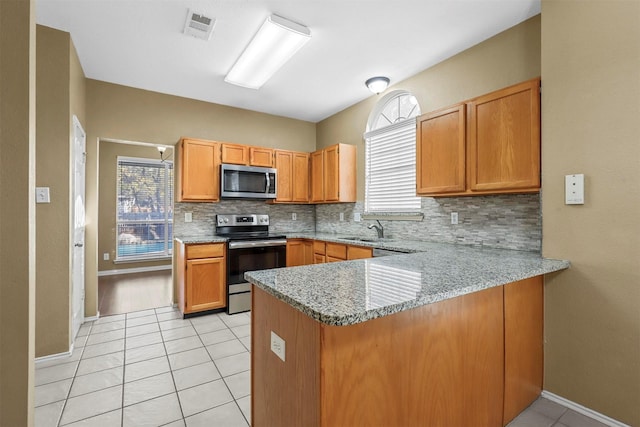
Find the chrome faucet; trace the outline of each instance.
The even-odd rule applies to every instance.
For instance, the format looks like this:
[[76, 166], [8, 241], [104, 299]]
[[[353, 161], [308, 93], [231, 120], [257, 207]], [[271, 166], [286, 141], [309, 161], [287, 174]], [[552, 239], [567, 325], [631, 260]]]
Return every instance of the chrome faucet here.
[[375, 228], [378, 236], [378, 238], [384, 238], [384, 229], [382, 225], [379, 220], [377, 220], [375, 221], [379, 224], [377, 225], [373, 224], [369, 224], [368, 226], [368, 230], [369, 229]]

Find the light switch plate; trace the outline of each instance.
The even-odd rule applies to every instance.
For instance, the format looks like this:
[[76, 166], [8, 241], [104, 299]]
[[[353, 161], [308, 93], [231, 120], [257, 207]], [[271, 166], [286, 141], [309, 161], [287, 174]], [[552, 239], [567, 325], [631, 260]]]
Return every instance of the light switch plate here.
[[271, 351], [275, 353], [283, 362], [285, 361], [286, 345], [285, 341], [271, 330]]
[[36, 187], [36, 203], [50, 203], [50, 188], [48, 187]]
[[584, 204], [584, 174], [574, 174], [570, 175], [565, 175], [565, 205], [577, 205]]

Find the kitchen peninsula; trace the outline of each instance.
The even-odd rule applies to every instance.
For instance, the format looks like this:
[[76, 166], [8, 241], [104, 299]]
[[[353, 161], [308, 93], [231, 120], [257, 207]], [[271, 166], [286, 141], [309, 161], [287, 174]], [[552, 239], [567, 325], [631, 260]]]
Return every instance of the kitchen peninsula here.
[[420, 252], [371, 259], [250, 272], [244, 276], [252, 285], [252, 425], [257, 427], [273, 425], [338, 426], [504, 426], [538, 396], [542, 385], [543, 275], [569, 268], [568, 261], [543, 259], [538, 254], [516, 251], [473, 248], [449, 244], [420, 243]]

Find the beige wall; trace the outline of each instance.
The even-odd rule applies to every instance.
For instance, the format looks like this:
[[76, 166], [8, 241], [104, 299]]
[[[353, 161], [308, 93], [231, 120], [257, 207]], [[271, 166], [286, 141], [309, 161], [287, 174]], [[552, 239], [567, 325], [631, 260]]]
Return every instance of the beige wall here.
[[68, 33], [37, 25], [37, 105], [36, 186], [50, 188], [51, 204], [36, 204], [36, 357], [69, 351], [70, 341], [69, 327], [70, 303], [70, 201], [69, 174], [70, 160], [69, 95], [70, 63], [70, 38]]
[[312, 123], [156, 93], [87, 79], [87, 193], [86, 276], [86, 315], [91, 316], [97, 313], [97, 286], [98, 254], [98, 217], [110, 214], [98, 208], [98, 139], [135, 141], [167, 145], [174, 145], [183, 136], [306, 151], [313, 151], [315, 147], [315, 124]]
[[[565, 258], [572, 261], [572, 268], [547, 281], [545, 302], [546, 308], [545, 389], [631, 425], [640, 426], [640, 221], [640, 1], [603, 1], [575, 2], [542, 0], [543, 158], [543, 252], [545, 256]], [[585, 205], [569, 206], [564, 204], [564, 174], [585, 173]]]
[[35, 4], [33, 0], [16, 0], [12, 1], [0, 1], [0, 273], [0, 426], [32, 426], [34, 421], [33, 414], [34, 341], [35, 335], [35, 195], [35, 96], [36, 92], [35, 71]]
[[[99, 145], [99, 200], [98, 271], [119, 270], [143, 267], [149, 267], [172, 264], [170, 258], [164, 261], [115, 263], [117, 241], [116, 234], [117, 162], [118, 156], [142, 158], [159, 159], [159, 154], [155, 146], [144, 146], [105, 141], [101, 141]], [[173, 151], [170, 147], [163, 156], [169, 159], [173, 159]], [[109, 253], [110, 261], [103, 261], [103, 253]]]
[[36, 185], [50, 188], [50, 204], [36, 204], [36, 356], [50, 355], [69, 351], [73, 338], [70, 333], [72, 314], [72, 281], [71, 248], [73, 243], [71, 234], [72, 184], [72, 156], [73, 114], [77, 116], [82, 123], [84, 119], [84, 95], [85, 78], [69, 33], [42, 26], [37, 26], [37, 104]]
[[364, 144], [362, 138], [369, 115], [378, 100], [390, 91], [400, 89], [409, 91], [417, 97], [422, 113], [440, 108], [532, 78], [540, 76], [540, 27], [541, 19], [538, 15], [416, 75], [393, 85], [380, 95], [373, 96], [322, 121], [317, 124], [317, 147], [321, 148], [337, 143], [346, 143], [358, 146], [358, 187], [357, 200], [364, 200]]

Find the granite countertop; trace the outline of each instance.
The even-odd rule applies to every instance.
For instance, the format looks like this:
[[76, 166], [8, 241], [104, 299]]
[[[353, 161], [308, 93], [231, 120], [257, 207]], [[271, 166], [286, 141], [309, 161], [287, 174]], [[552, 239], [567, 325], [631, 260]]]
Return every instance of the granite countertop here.
[[224, 237], [218, 236], [214, 234], [204, 234], [202, 235], [188, 236], [174, 237], [174, 239], [184, 244], [196, 244], [217, 243], [225, 243], [228, 239]]
[[428, 304], [520, 280], [565, 269], [571, 264], [567, 261], [542, 258], [538, 253], [507, 250], [474, 248], [460, 245], [436, 243], [385, 240], [373, 242], [352, 241], [343, 239], [338, 235], [304, 234], [291, 234], [286, 237], [309, 238], [412, 252], [399, 255], [351, 261], [247, 272], [244, 277], [250, 282], [277, 298], [285, 302], [316, 320], [329, 325], [350, 325]]

